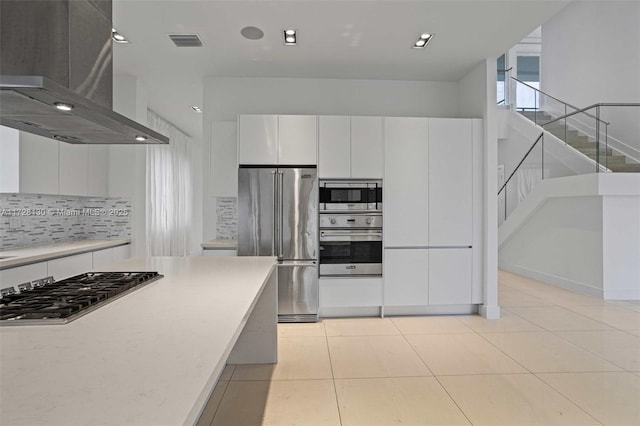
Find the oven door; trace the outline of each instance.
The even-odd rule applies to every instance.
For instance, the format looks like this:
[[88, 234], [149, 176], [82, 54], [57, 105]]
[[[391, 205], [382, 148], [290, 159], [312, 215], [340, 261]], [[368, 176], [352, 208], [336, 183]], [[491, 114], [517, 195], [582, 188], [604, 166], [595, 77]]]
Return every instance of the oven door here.
[[351, 276], [356, 275], [382, 276], [382, 230], [320, 230], [320, 276]]

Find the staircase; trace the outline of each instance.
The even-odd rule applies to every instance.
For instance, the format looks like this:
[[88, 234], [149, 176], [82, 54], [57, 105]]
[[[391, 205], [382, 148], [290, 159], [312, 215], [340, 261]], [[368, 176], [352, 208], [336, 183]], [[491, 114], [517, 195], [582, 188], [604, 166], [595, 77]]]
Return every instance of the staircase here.
[[[602, 142], [599, 151], [599, 160], [602, 165], [614, 172], [636, 172], [640, 173], [640, 164], [637, 163], [623, 155], [614, 154], [612, 148], [605, 148]], [[580, 131], [572, 129], [566, 129], [566, 143], [572, 147], [595, 161], [597, 152], [595, 140]], [[550, 115], [540, 111], [519, 111], [521, 115], [534, 122], [543, 124], [555, 118]], [[548, 125], [544, 126], [545, 130], [557, 137], [561, 140], [565, 142], [565, 126], [561, 120]]]

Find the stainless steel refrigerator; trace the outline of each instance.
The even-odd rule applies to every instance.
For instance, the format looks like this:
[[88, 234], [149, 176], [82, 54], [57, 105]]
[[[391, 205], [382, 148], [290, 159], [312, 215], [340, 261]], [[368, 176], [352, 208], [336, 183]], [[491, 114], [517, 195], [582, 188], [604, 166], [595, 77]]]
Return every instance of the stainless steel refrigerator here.
[[238, 173], [238, 256], [277, 256], [279, 262], [278, 271], [278, 312], [279, 322], [315, 322], [318, 317], [318, 188], [317, 169], [313, 167], [272, 167], [240, 166]]

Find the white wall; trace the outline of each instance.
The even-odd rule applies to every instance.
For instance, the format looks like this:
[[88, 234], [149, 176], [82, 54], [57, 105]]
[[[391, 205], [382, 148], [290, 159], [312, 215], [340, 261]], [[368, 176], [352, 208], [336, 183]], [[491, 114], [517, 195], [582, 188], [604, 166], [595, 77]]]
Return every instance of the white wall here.
[[501, 268], [563, 287], [611, 299], [640, 299], [640, 199], [640, 174], [593, 173], [547, 180], [538, 184], [534, 190], [501, 228], [499, 234]]
[[603, 254], [602, 241], [602, 200], [596, 196], [591, 197], [568, 197], [548, 199], [527, 221], [520, 229], [516, 235], [500, 248], [500, 264], [502, 268], [533, 277], [599, 296], [602, 296], [602, 258]]
[[481, 195], [482, 212], [474, 215], [474, 219], [481, 219], [474, 223], [474, 233], [481, 232], [479, 251], [474, 249], [474, 268], [481, 268], [483, 295], [483, 304], [480, 309], [480, 314], [488, 318], [499, 318], [500, 312], [497, 296], [497, 267], [498, 263], [497, 244], [497, 225], [498, 221], [497, 202], [497, 136], [498, 138], [496, 95], [497, 58], [490, 57], [476, 65], [465, 77], [458, 82], [458, 108], [460, 117], [483, 117], [483, 140], [482, 153], [483, 181], [481, 187], [474, 187]]
[[[636, 1], [574, 1], [542, 26], [541, 89], [554, 96], [579, 107], [584, 107], [601, 102], [640, 102], [640, 2]], [[612, 122], [608, 134], [633, 148], [628, 154], [640, 158], [640, 109], [636, 108], [603, 108], [603, 119]]]

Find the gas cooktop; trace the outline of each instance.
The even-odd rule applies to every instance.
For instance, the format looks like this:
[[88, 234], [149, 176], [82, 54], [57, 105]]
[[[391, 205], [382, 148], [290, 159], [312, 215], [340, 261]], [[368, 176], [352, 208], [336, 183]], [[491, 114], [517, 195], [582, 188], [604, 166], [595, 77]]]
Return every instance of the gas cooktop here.
[[157, 272], [91, 272], [82, 274], [56, 282], [48, 282], [35, 287], [21, 285], [19, 293], [3, 291], [3, 295], [0, 299], [0, 325], [23, 325], [66, 324], [106, 304], [147, 284], [164, 277]]

